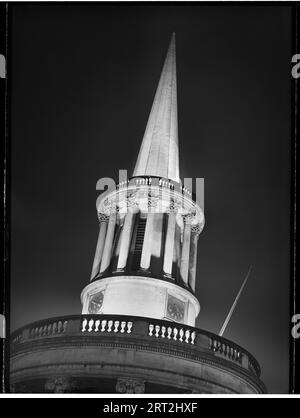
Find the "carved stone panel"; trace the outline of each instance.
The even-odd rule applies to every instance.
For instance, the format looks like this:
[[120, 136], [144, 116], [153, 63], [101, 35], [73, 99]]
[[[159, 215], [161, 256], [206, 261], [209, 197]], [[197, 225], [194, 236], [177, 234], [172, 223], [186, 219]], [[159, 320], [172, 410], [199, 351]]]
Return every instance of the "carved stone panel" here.
[[96, 293], [90, 297], [88, 308], [88, 313], [91, 314], [99, 314], [101, 310], [103, 303], [104, 295], [104, 291], [99, 291], [101, 292]]
[[169, 294], [168, 293], [167, 299], [166, 312], [165, 316], [169, 319], [174, 320], [172, 321], [183, 323], [185, 318], [186, 307], [186, 303], [179, 299]]

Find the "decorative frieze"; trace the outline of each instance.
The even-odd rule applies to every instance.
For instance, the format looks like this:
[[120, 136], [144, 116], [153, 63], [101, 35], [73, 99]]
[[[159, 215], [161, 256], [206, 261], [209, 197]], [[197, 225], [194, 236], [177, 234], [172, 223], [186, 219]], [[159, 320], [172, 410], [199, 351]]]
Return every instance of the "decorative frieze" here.
[[167, 188], [168, 181], [162, 179], [160, 184], [155, 185], [149, 183], [148, 179], [139, 179], [139, 183], [133, 184], [129, 183], [128, 187], [115, 189], [105, 194], [104, 197], [99, 199], [97, 210], [99, 215], [101, 213], [108, 216], [112, 213], [125, 213], [129, 208], [133, 208], [142, 212], [155, 211], [162, 213], [168, 213], [173, 210], [185, 218], [189, 217], [192, 225], [199, 225], [200, 233], [204, 225], [204, 215], [202, 209], [191, 198], [191, 194], [174, 190], [171, 186]]

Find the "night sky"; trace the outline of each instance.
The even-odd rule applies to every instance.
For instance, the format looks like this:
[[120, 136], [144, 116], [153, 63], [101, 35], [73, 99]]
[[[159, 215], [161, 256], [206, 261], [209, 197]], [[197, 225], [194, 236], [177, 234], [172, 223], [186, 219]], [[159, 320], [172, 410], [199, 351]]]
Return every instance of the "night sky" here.
[[181, 177], [205, 177], [205, 207], [206, 225], [199, 242], [196, 292], [202, 307], [196, 325], [217, 334], [251, 263], [254, 269], [224, 336], [243, 346], [257, 358], [262, 367], [262, 378], [270, 392], [288, 392], [289, 336], [289, 251], [291, 112], [291, 12], [289, 6], [220, 6], [104, 5], [103, 4], [51, 4], [11, 5], [11, 112], [12, 184], [11, 324], [13, 329], [39, 319], [60, 315], [81, 313], [80, 292], [89, 280], [98, 232], [95, 204], [97, 196], [96, 181], [102, 177], [118, 178], [118, 169], [127, 169], [132, 174], [172, 31], [176, 31], [180, 163]]

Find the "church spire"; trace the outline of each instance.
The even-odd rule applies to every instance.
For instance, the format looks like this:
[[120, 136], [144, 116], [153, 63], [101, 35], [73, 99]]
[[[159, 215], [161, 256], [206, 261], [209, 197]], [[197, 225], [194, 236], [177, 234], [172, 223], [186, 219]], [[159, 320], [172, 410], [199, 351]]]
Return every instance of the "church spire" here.
[[179, 172], [178, 137], [177, 114], [177, 95], [176, 72], [176, 58], [175, 33], [173, 33], [155, 96], [138, 157], [134, 171], [133, 176], [154, 176], [163, 177], [180, 183]]
[[200, 310], [200, 305], [194, 294], [196, 281], [197, 241], [204, 225], [204, 214], [190, 193], [181, 184], [179, 177], [177, 121], [176, 69], [175, 64], [175, 37], [173, 34], [152, 108], [133, 177], [127, 182], [122, 182], [117, 186], [107, 190], [97, 201], [97, 210], [99, 222], [99, 232], [90, 284], [82, 291], [83, 314], [102, 314], [144, 316], [148, 318], [167, 319], [191, 326], [195, 325], [195, 320]]

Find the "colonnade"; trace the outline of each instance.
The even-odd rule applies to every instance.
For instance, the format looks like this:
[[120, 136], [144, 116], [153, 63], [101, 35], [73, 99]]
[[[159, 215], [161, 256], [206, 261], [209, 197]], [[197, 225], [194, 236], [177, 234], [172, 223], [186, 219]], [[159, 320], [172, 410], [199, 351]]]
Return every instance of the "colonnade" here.
[[[183, 216], [183, 229], [180, 236], [176, 231], [176, 210], [171, 209], [167, 215], [166, 235], [163, 241], [163, 223], [162, 218], [163, 214], [152, 211], [148, 211], [140, 264], [141, 270], [151, 271], [151, 256], [159, 256], [162, 244], [164, 242], [163, 253], [163, 269], [162, 273], [171, 278], [174, 259], [178, 264], [181, 278], [185, 284], [195, 291], [196, 271], [198, 232], [191, 224], [191, 216], [187, 215]], [[100, 273], [104, 273], [110, 265], [113, 254], [113, 249], [116, 225], [117, 225], [117, 212], [113, 210], [109, 216], [102, 214], [99, 217], [99, 233], [91, 276], [91, 281]], [[134, 225], [138, 209], [129, 208], [124, 217], [118, 247], [117, 270], [125, 270], [128, 260], [131, 244], [133, 237]], [[176, 251], [177, 256], [174, 255]]]

